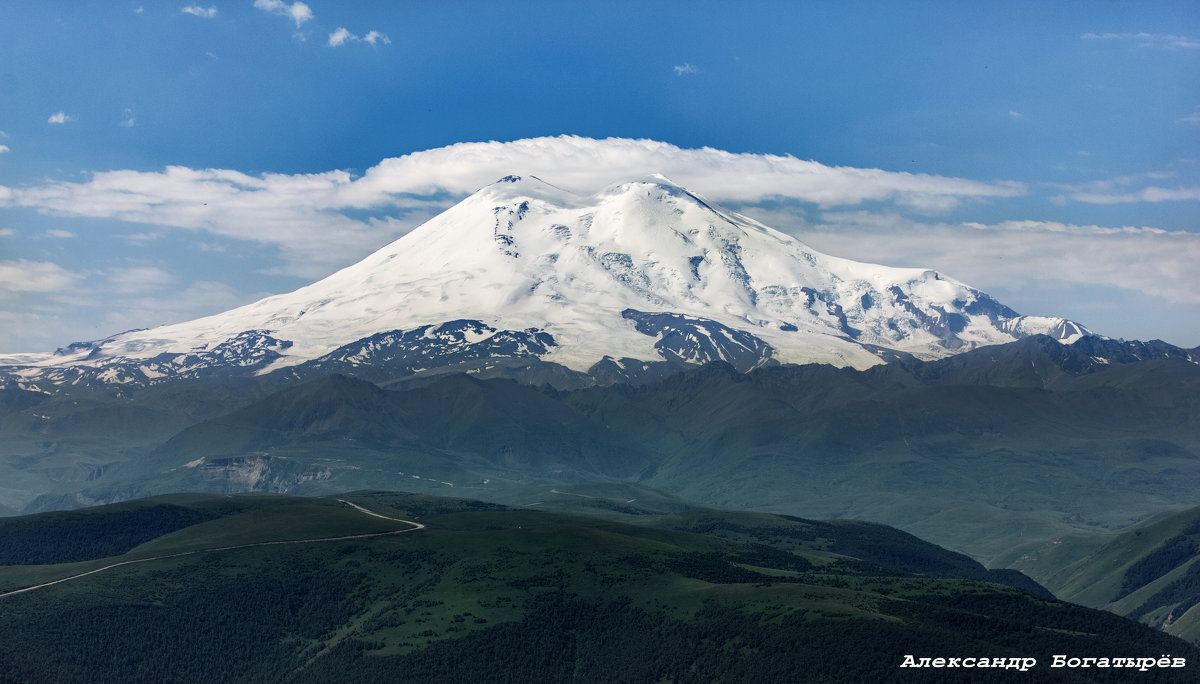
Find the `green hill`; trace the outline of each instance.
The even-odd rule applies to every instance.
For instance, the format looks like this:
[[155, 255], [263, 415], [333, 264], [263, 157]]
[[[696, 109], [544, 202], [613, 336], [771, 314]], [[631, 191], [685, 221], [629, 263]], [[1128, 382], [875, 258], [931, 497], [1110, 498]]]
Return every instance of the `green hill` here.
[[[1053, 655], [1187, 658], [1190, 667], [1153, 672], [1156, 681], [1190, 681], [1200, 650], [1132, 621], [1001, 584], [971, 560], [882, 526], [694, 509], [672, 511], [675, 502], [652, 499], [643, 510], [595, 490], [585, 496], [610, 502], [609, 519], [434, 496], [362, 491], [338, 497], [382, 516], [419, 522], [423, 528], [366, 514], [334, 498], [187, 495], [74, 511], [71, 517], [28, 516], [4, 521], [44, 535], [46, 547], [69, 546], [72, 524], [125, 531], [146, 511], [171, 511], [162, 533], [111, 558], [102, 543], [66, 564], [0, 566], [0, 593], [121, 562], [138, 561], [25, 593], [0, 596], [0, 679], [7, 681], [416, 681], [1013, 681], [1011, 669], [914, 670], [899, 667], [906, 657], [1036, 658], [1038, 681], [1125, 681], [1127, 671], [1049, 668]], [[185, 525], [181, 511], [191, 511], [198, 521]]]
[[[1060, 597], [1081, 604], [1108, 610], [1162, 629], [1194, 643], [1200, 643], [1200, 507], [1173, 514], [1160, 516], [1122, 532], [1093, 541], [1089, 547], [1081, 539], [1068, 542], [1078, 547], [1090, 548], [1089, 552], [1054, 572], [1045, 575], [1044, 582]], [[1026, 560], [1027, 565], [1037, 565], [1039, 552], [1033, 551]], [[1057, 563], [1052, 560], [1042, 565], [1053, 569]], [[1053, 555], [1054, 549], [1045, 549], [1048, 555]]]

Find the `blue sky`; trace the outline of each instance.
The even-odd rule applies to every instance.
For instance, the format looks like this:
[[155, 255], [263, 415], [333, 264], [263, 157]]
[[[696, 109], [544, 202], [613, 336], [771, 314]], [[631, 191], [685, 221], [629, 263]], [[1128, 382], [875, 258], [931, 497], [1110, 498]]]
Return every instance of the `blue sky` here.
[[588, 193], [628, 175], [658, 172], [832, 254], [891, 265], [931, 267], [987, 291], [1022, 313], [1067, 316], [1110, 336], [1200, 345], [1200, 110], [1200, 5], [1196, 2], [452, 2], [448, 3], [250, 0], [200, 2], [7, 2], [0, 12], [0, 352], [47, 351], [74, 341], [206, 315], [301, 285], [364, 257], [474, 189], [512, 171]]

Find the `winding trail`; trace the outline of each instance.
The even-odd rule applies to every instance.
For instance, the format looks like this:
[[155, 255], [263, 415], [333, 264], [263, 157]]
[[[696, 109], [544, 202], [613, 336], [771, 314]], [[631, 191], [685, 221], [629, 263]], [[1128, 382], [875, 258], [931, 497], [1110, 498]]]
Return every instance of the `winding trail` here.
[[135, 564], [212, 552], [276, 545], [303, 544], [362, 539], [393, 535], [425, 529], [425, 525], [417, 522], [386, 516], [369, 510], [349, 501], [339, 499], [337, 500], [367, 515], [383, 519], [408, 524], [414, 527], [405, 529], [363, 534], [291, 540], [268, 541], [193, 550], [119, 562], [60, 579], [11, 591], [0, 593], [0, 599], [75, 580], [119, 567]]

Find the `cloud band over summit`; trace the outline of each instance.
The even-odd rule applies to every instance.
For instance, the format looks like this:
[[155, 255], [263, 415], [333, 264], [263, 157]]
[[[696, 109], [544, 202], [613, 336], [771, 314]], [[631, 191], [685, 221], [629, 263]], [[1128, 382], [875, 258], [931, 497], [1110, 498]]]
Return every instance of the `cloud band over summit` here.
[[[686, 149], [657, 141], [566, 136], [501, 142], [466, 143], [385, 159], [358, 177], [341, 170], [310, 174], [248, 174], [228, 169], [193, 169], [177, 166], [151, 172], [127, 170], [96, 172], [87, 182], [53, 182], [25, 188], [0, 188], [0, 206], [20, 206], [59, 216], [93, 217], [203, 231], [229, 238], [279, 246], [285, 263], [280, 270], [313, 277], [346, 263], [420, 223], [465, 195], [509, 173], [534, 175], [577, 192], [592, 192], [619, 178], [654, 173], [663, 174], [723, 202], [748, 203], [785, 198], [829, 209], [875, 202], [924, 213], [945, 211], [966, 202], [1017, 196], [1026, 192], [1023, 184], [1007, 181], [993, 183], [933, 175], [830, 166], [785, 155], [737, 154], [710, 148]], [[377, 217], [356, 220], [346, 212], [377, 211]]]
[[384, 160], [361, 179], [367, 186], [387, 193], [390, 187], [416, 187], [428, 192], [443, 190], [459, 193], [469, 192], [503, 174], [515, 172], [542, 174], [557, 184], [583, 190], [593, 190], [622, 177], [653, 172], [663, 174], [720, 199], [751, 202], [778, 195], [829, 207], [853, 205], [868, 201], [887, 201], [922, 210], [944, 210], [968, 199], [1022, 195], [1025, 186], [1014, 182], [987, 183], [941, 176], [830, 166], [785, 155], [733, 153], [711, 148], [685, 149], [664, 142], [610, 138], [601, 140], [572, 136], [511, 141], [507, 142], [465, 143]]
[[626, 175], [661, 173], [725, 200], [752, 202], [776, 196], [793, 198], [828, 208], [881, 200], [924, 211], [946, 210], [966, 200], [1019, 196], [1026, 191], [1022, 184], [1010, 181], [984, 182], [934, 175], [831, 166], [786, 155], [737, 154], [709, 148], [685, 149], [657, 141], [564, 136], [503, 142], [466, 143], [385, 159], [357, 179], [344, 171], [297, 175], [265, 174], [254, 176], [230, 170], [169, 167], [163, 172], [110, 171], [96, 173], [88, 183], [61, 182], [15, 191], [12, 203], [70, 215], [114, 217], [190, 227], [193, 222], [170, 211], [170, 207], [215, 194], [226, 200], [247, 192], [263, 193], [283, 206], [299, 204], [316, 211], [379, 207], [395, 203], [395, 195], [448, 193], [462, 196], [508, 173], [537, 173], [563, 186], [584, 190], [595, 189]]

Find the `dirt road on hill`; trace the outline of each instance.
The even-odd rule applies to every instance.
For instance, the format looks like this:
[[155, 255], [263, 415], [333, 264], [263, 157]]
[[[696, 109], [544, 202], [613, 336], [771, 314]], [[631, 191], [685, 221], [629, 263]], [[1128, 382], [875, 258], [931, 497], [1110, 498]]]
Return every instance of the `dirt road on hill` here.
[[390, 517], [369, 510], [351, 502], [339, 499], [338, 501], [351, 507], [367, 515], [383, 519], [408, 524], [414, 527], [399, 530], [332, 537], [257, 542], [244, 544], [193, 550], [119, 562], [64, 578], [16, 590], [0, 593], [0, 599], [75, 580], [116, 568], [129, 565], [212, 552], [278, 545], [316, 543], [363, 539], [393, 535], [425, 529], [425, 525], [417, 522]]

